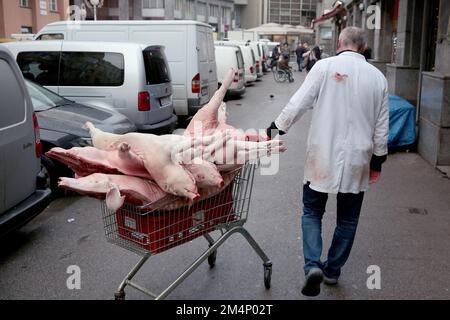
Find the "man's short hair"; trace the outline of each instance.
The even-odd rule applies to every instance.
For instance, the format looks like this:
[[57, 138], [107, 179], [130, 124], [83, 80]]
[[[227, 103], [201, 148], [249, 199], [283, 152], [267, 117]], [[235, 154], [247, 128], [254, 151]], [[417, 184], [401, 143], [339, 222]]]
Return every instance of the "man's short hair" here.
[[358, 27], [356, 27], [350, 26], [352, 27], [347, 27], [340, 32], [339, 40], [341, 41], [342, 45], [347, 47], [348, 46], [357, 48], [359, 50], [363, 50], [366, 46], [367, 41], [366, 40], [366, 34], [364, 30]]

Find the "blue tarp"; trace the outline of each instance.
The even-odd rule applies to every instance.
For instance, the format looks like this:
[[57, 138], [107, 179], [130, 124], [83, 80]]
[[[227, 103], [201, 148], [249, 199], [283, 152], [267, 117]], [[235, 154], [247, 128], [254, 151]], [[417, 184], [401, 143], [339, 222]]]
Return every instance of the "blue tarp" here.
[[416, 118], [414, 105], [413, 105], [406, 100], [398, 96], [390, 95], [389, 98], [389, 109], [390, 125], [388, 141], [388, 147], [390, 148], [411, 145], [415, 142], [416, 136], [416, 131], [415, 124]]

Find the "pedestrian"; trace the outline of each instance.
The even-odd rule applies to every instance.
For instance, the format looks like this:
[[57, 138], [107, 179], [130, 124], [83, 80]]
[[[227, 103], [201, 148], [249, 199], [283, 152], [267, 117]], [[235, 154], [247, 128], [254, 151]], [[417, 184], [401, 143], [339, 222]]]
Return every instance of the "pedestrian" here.
[[272, 58], [275, 62], [276, 61], [278, 60], [281, 53], [281, 51], [280, 44], [277, 44], [272, 51]]
[[280, 57], [281, 53], [280, 44], [278, 44], [273, 48], [272, 53], [270, 59], [270, 68], [273, 69], [273, 67], [277, 66], [277, 63]]
[[298, 47], [296, 49], [296, 55], [298, 67], [298, 71], [301, 72], [302, 72], [303, 56], [304, 52], [305, 54], [307, 50], [306, 48], [307, 44], [306, 43], [304, 44], [298, 43]]
[[282, 48], [281, 49], [281, 53], [282, 55], [290, 57], [290, 52], [289, 47], [287, 42], [285, 43], [284, 43]]
[[[305, 282], [301, 292], [305, 295], [314, 296], [319, 294], [322, 281], [329, 286], [337, 284], [341, 271], [349, 256], [355, 236], [364, 195], [369, 185], [379, 181], [381, 167], [387, 156], [387, 141], [389, 125], [387, 80], [379, 70], [367, 62], [361, 53], [365, 46], [365, 34], [362, 29], [355, 27], [348, 27], [340, 33], [337, 56], [318, 61], [308, 74], [303, 84], [290, 100], [279, 116], [266, 131], [269, 138], [288, 132], [289, 128], [309, 109], [313, 109], [313, 113], [307, 146], [303, 193], [303, 210], [302, 223]], [[337, 219], [333, 239], [325, 262], [321, 261], [322, 248], [321, 223], [325, 210], [328, 194], [337, 194]]]
[[314, 46], [314, 47], [305, 53], [304, 53], [303, 57], [305, 58], [305, 67], [308, 73], [310, 71], [315, 64], [315, 63], [321, 59], [321, 51], [319, 47], [318, 46]]
[[372, 59], [372, 50], [371, 48], [367, 46], [364, 50], [362, 54], [363, 54], [367, 61], [371, 59]]

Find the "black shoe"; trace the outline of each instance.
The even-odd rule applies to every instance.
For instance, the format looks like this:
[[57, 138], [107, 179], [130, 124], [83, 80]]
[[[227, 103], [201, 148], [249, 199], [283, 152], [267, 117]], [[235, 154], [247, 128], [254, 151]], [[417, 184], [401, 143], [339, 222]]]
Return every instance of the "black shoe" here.
[[320, 294], [320, 286], [323, 280], [323, 273], [321, 269], [317, 268], [311, 268], [306, 276], [306, 278], [305, 283], [301, 291], [303, 295], [308, 296], [316, 296]]
[[324, 285], [325, 284], [329, 286], [334, 286], [338, 284], [338, 279], [336, 278], [327, 277], [324, 273], [323, 278]]

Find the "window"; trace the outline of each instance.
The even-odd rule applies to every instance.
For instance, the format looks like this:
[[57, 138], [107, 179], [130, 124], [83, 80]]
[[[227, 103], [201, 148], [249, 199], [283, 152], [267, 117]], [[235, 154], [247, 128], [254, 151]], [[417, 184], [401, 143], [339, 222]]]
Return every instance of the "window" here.
[[215, 17], [219, 17], [219, 6], [215, 5], [210, 5], [210, 14], [208, 15]]
[[165, 0], [143, 0], [143, 8], [150, 9], [164, 9], [165, 7]]
[[21, 70], [24, 77], [25, 78], [38, 83], [43, 86], [57, 86], [58, 84], [59, 63], [60, 55], [58, 52], [20, 52], [17, 57], [17, 62]]
[[244, 61], [241, 50], [237, 51], [236, 50], [236, 55], [238, 63], [238, 68], [240, 69], [244, 69]]
[[49, 4], [50, 10], [50, 11], [57, 12], [58, 10], [57, 4], [57, 0], [50, 0], [50, 6]]
[[158, 47], [143, 51], [147, 83], [147, 85], [151, 85], [164, 83], [168, 83], [171, 81], [170, 77], [170, 73], [168, 68], [166, 59], [164, 53]]
[[103, 52], [63, 52], [61, 59], [61, 74], [60, 85], [63, 86], [121, 86], [124, 82], [124, 59], [122, 54]]
[[52, 33], [50, 34], [43, 34], [39, 36], [36, 40], [64, 40], [64, 35], [61, 33]]
[[33, 82], [26, 80], [25, 83], [31, 99], [35, 111], [43, 111], [51, 109], [51, 108], [59, 106], [63, 104], [67, 104], [69, 102], [66, 99], [41, 86], [40, 86]]
[[195, 14], [195, 1], [193, 0], [187, 0], [186, 5], [186, 13], [188, 18], [193, 19]]
[[29, 6], [29, 1], [27, 0], [20, 0], [20, 7], [23, 7], [28, 8]]
[[206, 16], [206, 3], [200, 2], [198, 2], [197, 9], [197, 14], [202, 16]]
[[8, 97], [7, 99], [3, 99], [1, 110], [2, 115], [0, 118], [0, 128], [4, 128], [22, 122], [25, 117], [25, 108], [23, 92], [20, 87], [20, 84], [12, 70], [12, 68], [7, 61], [0, 59], [0, 97]]
[[21, 26], [21, 33], [24, 34], [32, 34], [32, 27], [28, 26]]
[[184, 10], [183, 9], [183, 0], [175, 0], [175, 10], [180, 11]]

